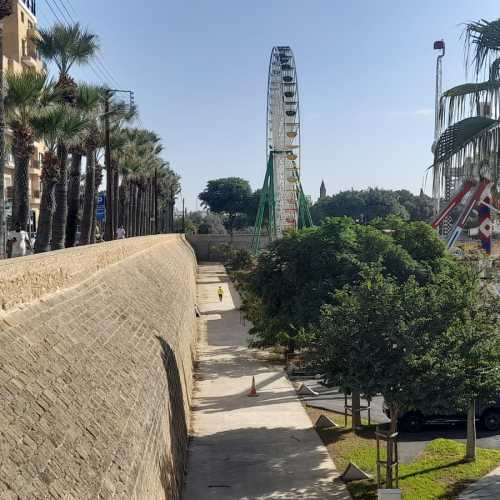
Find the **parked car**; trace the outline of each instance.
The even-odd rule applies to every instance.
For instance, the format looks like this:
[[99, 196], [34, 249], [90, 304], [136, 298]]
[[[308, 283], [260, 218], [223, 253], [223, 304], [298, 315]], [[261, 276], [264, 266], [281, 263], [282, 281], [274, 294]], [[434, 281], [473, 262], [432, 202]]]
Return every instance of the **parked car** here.
[[[450, 409], [449, 411], [438, 413], [425, 413], [419, 410], [402, 411], [399, 420], [399, 428], [404, 431], [409, 432], [420, 432], [425, 424], [444, 424], [461, 423], [466, 422], [467, 416], [465, 412], [455, 409]], [[476, 403], [476, 419], [482, 426], [485, 430], [493, 432], [500, 430], [500, 400], [494, 401], [482, 402]], [[389, 418], [389, 412], [387, 407], [384, 403], [384, 412]]]

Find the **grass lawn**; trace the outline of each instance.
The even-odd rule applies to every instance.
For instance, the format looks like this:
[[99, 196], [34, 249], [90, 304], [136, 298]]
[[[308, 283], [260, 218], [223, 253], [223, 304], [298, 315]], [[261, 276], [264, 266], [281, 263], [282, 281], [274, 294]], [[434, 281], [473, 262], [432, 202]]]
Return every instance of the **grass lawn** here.
[[[400, 485], [404, 500], [455, 499], [462, 490], [500, 464], [500, 450], [477, 449], [477, 458], [475, 462], [468, 463], [463, 460], [465, 453], [465, 445], [448, 439], [436, 439], [428, 444], [424, 450], [414, 461], [407, 465], [401, 464], [399, 469]], [[356, 435], [349, 429], [339, 428], [317, 431], [341, 473], [350, 461], [376, 477], [376, 444], [373, 426], [366, 428]], [[354, 500], [377, 499], [375, 479], [348, 483], [348, 488]], [[333, 412], [306, 407], [308, 414], [314, 424], [320, 414], [324, 414], [341, 426], [344, 426], [344, 416]], [[348, 428], [352, 424], [348, 418]]]

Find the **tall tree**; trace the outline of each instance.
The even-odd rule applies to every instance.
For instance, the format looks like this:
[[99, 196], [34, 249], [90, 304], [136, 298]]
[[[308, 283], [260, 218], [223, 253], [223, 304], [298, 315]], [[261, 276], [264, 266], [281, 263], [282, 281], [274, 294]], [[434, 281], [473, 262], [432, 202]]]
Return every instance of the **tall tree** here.
[[7, 17], [12, 14], [13, 9], [12, 0], [1, 0], [0, 3], [0, 259], [5, 258], [5, 246], [6, 236], [5, 231], [6, 227], [5, 223], [6, 219], [5, 214], [5, 194], [4, 179], [6, 154], [5, 147], [5, 113], [4, 102], [5, 96], [4, 89], [4, 85], [3, 44], [3, 20]]
[[212, 212], [222, 214], [225, 218], [225, 224], [231, 236], [238, 225], [244, 225], [247, 221], [245, 217], [249, 210], [248, 206], [253, 204], [251, 185], [245, 179], [234, 177], [217, 179], [208, 181], [207, 186], [203, 192], [199, 194], [199, 198], [202, 202], [203, 206], [209, 208]]
[[77, 144], [81, 141], [81, 135], [87, 125], [86, 117], [65, 105], [60, 105], [47, 110], [40, 115], [32, 119], [32, 126], [39, 136], [43, 138], [47, 150], [44, 155], [42, 167], [42, 179], [43, 187], [38, 230], [35, 245], [35, 253], [48, 252], [53, 233], [54, 191], [60, 174], [60, 166], [57, 154], [57, 146], [63, 141], [68, 145]]
[[49, 101], [55, 97], [46, 75], [29, 71], [21, 73], [10, 72], [6, 75], [8, 90], [5, 102], [7, 122], [12, 132], [12, 150], [15, 166], [13, 215], [12, 219], [14, 223], [19, 223], [23, 231], [27, 229], [29, 214], [29, 163], [35, 151], [34, 145], [36, 138], [31, 121]]
[[[84, 29], [77, 23], [71, 26], [57, 24], [50, 28], [40, 30], [40, 37], [35, 40], [40, 54], [44, 59], [55, 64], [59, 71], [59, 78], [57, 84], [61, 94], [62, 101], [69, 105], [74, 105], [77, 98], [77, 86], [69, 73], [73, 66], [87, 64], [96, 54], [99, 48], [98, 39], [96, 35]], [[65, 244], [66, 228], [68, 207], [67, 202], [68, 187], [67, 168], [68, 153], [67, 144], [60, 142], [57, 147], [57, 152], [60, 170], [55, 190], [56, 202], [56, 209], [54, 213], [53, 230], [51, 245], [52, 250], [64, 248]]]
[[[80, 84], [78, 87], [76, 96], [75, 107], [87, 117], [87, 128], [85, 140], [71, 149], [72, 157], [70, 174], [68, 186], [68, 213], [66, 227], [66, 247], [74, 246], [78, 227], [81, 221], [80, 215], [81, 197], [81, 171], [82, 157], [86, 154], [90, 155], [90, 160], [87, 156], [86, 180], [88, 175], [88, 181], [85, 186], [85, 193], [89, 185], [94, 186], [94, 175], [93, 171], [94, 165], [92, 158], [95, 154], [95, 151], [99, 144], [95, 141], [99, 134], [99, 127], [100, 117], [103, 111], [103, 89], [92, 85]], [[86, 205], [86, 233], [90, 225], [90, 218], [91, 208]], [[93, 189], [92, 192], [85, 196], [89, 196], [93, 201]], [[84, 236], [83, 240], [87, 241], [87, 236]]]

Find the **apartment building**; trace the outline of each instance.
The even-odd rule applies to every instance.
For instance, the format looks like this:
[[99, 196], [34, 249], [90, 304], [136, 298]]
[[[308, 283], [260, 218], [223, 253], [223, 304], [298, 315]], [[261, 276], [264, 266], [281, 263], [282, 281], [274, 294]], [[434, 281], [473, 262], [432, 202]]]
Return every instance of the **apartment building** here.
[[[3, 62], [5, 70], [19, 72], [26, 70], [43, 71], [44, 65], [37, 53], [36, 47], [32, 40], [36, 33], [37, 26], [36, 11], [36, 0], [16, 0], [13, 14], [4, 20], [4, 57]], [[36, 225], [40, 208], [41, 188], [40, 178], [41, 174], [41, 161], [44, 149], [42, 143], [37, 143], [35, 153], [30, 163], [29, 174], [29, 184], [30, 206], [32, 217]], [[7, 214], [12, 206], [13, 189], [15, 168], [9, 145], [7, 144], [7, 158], [5, 176]], [[7, 143], [9, 142], [9, 137], [7, 136]]]

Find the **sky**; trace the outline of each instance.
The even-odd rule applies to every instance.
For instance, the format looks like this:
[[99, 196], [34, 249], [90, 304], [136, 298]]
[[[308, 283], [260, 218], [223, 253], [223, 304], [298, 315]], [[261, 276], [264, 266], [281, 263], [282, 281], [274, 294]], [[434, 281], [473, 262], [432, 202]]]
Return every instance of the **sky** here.
[[[422, 0], [418, 2], [395, 0], [153, 0], [139, 3], [135, 0], [38, 0], [38, 17], [41, 25], [53, 24], [55, 16], [75, 19], [99, 35], [102, 51], [92, 68], [79, 68], [73, 72], [77, 79], [102, 83], [106, 79], [113, 85], [134, 91], [140, 114], [139, 126], [155, 130], [162, 137], [165, 148], [165, 158], [182, 178], [182, 194], [190, 211], [199, 207], [197, 197], [209, 179], [236, 176], [249, 180], [254, 189], [261, 187], [266, 169], [266, 100], [269, 57], [273, 46], [290, 45], [295, 54], [300, 90], [302, 180], [305, 193], [317, 199], [322, 178], [330, 195], [342, 190], [375, 187], [419, 191], [432, 157], [430, 150], [434, 132], [435, 40], [444, 39], [448, 48], [444, 61], [444, 89], [466, 81], [462, 32], [463, 22], [500, 17], [499, 0]], [[430, 178], [424, 187], [428, 194], [431, 189]]]

